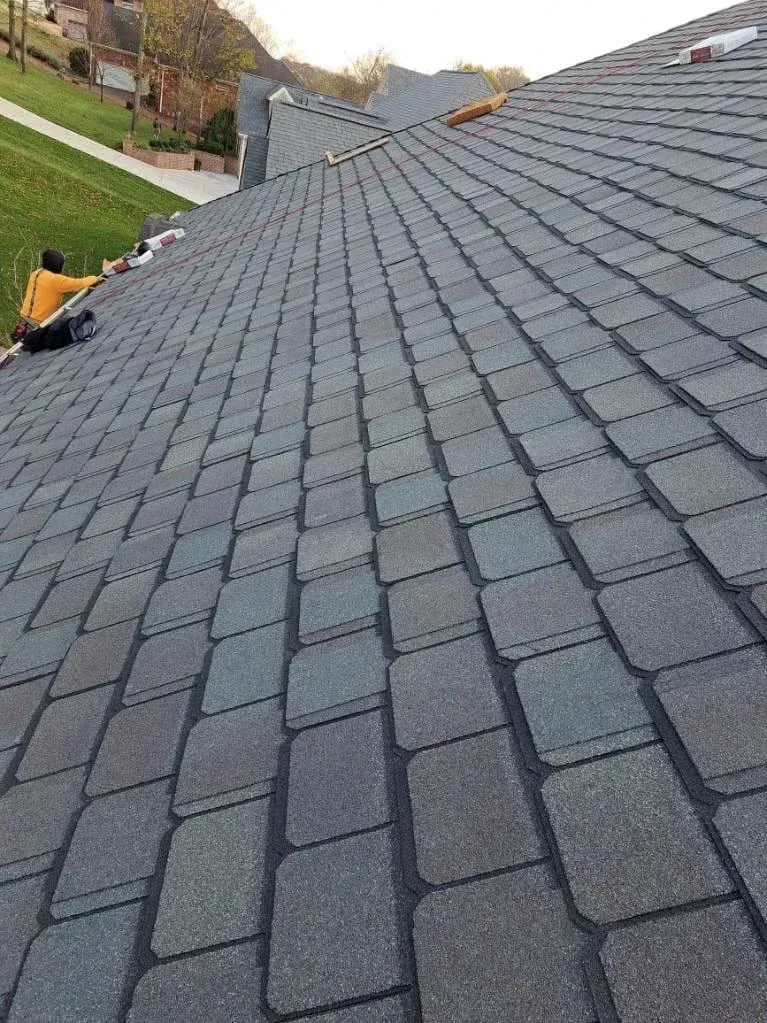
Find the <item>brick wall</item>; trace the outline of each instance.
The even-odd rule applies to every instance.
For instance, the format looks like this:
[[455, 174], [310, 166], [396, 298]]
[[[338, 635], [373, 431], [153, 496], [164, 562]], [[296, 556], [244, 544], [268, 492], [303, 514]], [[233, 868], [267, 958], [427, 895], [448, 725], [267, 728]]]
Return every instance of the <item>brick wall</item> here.
[[215, 154], [196, 149], [192, 151], [195, 158], [200, 162], [200, 170], [222, 174], [225, 173], [225, 157]]
[[176, 170], [194, 170], [194, 163], [195, 157], [193, 152], [185, 153], [175, 153], [141, 149], [137, 147], [128, 139], [124, 139], [122, 143], [123, 153], [150, 165], [161, 169]]

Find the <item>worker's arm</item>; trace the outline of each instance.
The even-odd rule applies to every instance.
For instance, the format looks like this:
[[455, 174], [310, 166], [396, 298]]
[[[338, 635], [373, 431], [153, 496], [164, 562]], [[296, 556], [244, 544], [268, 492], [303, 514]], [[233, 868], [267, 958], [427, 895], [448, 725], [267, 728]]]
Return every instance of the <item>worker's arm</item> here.
[[60, 295], [77, 292], [85, 288], [92, 287], [99, 283], [102, 279], [98, 276], [89, 276], [81, 278], [71, 278], [58, 273], [50, 277], [52, 286], [57, 290]]

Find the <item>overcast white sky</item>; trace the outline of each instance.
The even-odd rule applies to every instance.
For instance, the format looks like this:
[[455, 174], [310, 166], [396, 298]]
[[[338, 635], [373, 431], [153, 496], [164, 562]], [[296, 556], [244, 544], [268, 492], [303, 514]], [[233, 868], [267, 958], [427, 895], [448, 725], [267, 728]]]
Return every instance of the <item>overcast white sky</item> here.
[[450, 66], [458, 57], [487, 65], [522, 65], [532, 77], [538, 77], [617, 48], [722, 8], [727, 0], [555, 0], [528, 0], [514, 3], [492, 0], [473, 4], [464, 0], [459, 5], [429, 0], [253, 0], [258, 12], [273, 28], [279, 38], [306, 59], [333, 69], [342, 66], [350, 58], [380, 45], [391, 51], [397, 63], [428, 73]]

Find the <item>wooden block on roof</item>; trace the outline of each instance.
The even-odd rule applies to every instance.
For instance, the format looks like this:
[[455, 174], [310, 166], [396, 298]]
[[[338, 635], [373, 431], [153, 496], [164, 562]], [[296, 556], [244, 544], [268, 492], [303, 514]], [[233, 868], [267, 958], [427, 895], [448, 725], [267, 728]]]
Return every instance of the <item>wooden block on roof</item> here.
[[508, 93], [502, 92], [463, 106], [452, 114], [448, 116], [447, 121], [448, 126], [454, 126], [477, 118], [493, 111], [497, 109], [505, 103], [508, 97]]

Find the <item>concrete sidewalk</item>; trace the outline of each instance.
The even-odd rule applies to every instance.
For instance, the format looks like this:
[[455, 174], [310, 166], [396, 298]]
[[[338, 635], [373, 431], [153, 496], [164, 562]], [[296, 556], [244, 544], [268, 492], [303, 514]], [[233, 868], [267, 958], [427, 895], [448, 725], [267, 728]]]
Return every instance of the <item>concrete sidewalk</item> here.
[[131, 174], [197, 204], [201, 204], [236, 191], [238, 187], [237, 179], [231, 175], [222, 175], [205, 172], [165, 170], [152, 167], [142, 162], [46, 120], [7, 100], [0, 97], [0, 115], [53, 139]]

